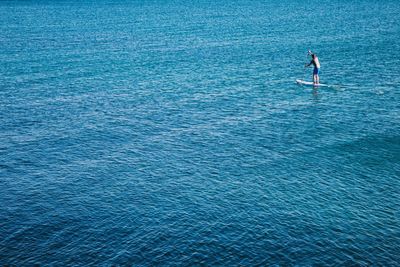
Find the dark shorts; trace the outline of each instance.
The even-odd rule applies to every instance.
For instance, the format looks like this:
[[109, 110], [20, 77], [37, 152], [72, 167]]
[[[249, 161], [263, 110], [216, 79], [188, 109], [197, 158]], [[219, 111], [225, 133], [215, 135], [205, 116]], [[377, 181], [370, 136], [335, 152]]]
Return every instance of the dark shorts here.
[[319, 75], [320, 69], [318, 68], [314, 68], [313, 75]]

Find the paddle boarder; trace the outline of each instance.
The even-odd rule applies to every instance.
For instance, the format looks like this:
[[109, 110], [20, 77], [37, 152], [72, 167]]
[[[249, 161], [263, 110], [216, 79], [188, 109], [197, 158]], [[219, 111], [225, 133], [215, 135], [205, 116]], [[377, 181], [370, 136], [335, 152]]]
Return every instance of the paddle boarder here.
[[310, 63], [305, 65], [306, 67], [310, 67], [308, 66], [312, 65], [314, 66], [313, 75], [313, 81], [314, 85], [318, 85], [319, 84], [319, 80], [320, 64], [319, 60], [316, 54], [311, 52], [309, 49], [308, 54], [309, 55], [311, 55], [312, 59]]

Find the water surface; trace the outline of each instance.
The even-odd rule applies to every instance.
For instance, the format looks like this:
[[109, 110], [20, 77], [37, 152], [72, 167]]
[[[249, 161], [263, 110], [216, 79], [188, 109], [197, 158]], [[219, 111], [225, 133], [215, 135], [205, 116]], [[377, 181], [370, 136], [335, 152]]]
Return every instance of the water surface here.
[[[400, 8], [396, 1], [379, 2], [367, 0], [345, 3], [341, 1], [173, 1], [1, 1], [0, 9], [0, 265], [9, 264], [20, 266], [42, 265], [105, 266], [203, 265], [218, 266], [271, 265], [374, 265], [395, 266], [400, 260], [400, 155], [399, 114]], [[308, 48], [318, 53], [322, 66], [321, 81], [337, 87], [314, 89], [296, 86], [296, 78], [311, 80], [311, 69], [304, 70]]]

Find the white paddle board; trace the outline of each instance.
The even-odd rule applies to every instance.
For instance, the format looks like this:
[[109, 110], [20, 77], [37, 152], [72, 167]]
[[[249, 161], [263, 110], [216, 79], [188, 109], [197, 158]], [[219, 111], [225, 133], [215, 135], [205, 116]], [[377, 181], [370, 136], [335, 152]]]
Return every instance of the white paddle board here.
[[313, 82], [309, 82], [298, 79], [297, 78], [296, 83], [303, 86], [319, 87], [329, 87], [329, 85], [325, 84], [314, 84]]

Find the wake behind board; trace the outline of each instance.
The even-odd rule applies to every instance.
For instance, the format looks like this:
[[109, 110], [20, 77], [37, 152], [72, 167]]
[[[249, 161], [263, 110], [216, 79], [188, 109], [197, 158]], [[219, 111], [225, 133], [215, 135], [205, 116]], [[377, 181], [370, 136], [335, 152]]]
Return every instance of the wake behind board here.
[[296, 83], [303, 86], [319, 87], [329, 87], [329, 85], [325, 84], [314, 84], [313, 82], [309, 82], [298, 79], [297, 78]]

